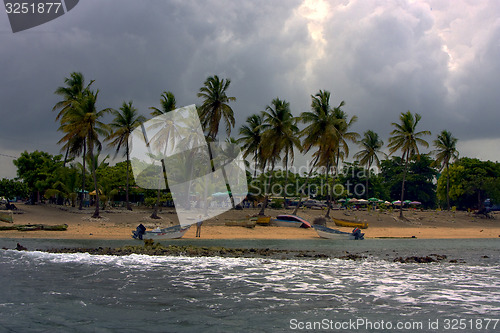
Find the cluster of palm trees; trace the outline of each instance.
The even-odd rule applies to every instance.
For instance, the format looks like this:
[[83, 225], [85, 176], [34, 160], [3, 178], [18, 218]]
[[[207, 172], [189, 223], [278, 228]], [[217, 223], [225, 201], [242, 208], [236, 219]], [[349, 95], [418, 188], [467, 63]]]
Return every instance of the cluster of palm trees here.
[[[254, 179], [258, 169], [269, 174], [265, 197], [260, 214], [264, 214], [269, 198], [269, 193], [275, 168], [280, 162], [285, 170], [285, 182], [287, 182], [288, 168], [293, 163], [296, 151], [304, 154], [312, 153], [308, 178], [299, 191], [301, 196], [313, 171], [322, 169], [327, 179], [333, 182], [340, 163], [349, 157], [349, 143], [360, 145], [360, 151], [353, 156], [369, 171], [373, 165], [381, 166], [379, 155], [385, 155], [381, 150], [384, 145], [378, 134], [369, 129], [362, 137], [350, 128], [358, 120], [356, 116], [349, 117], [343, 109], [345, 102], [341, 101], [336, 107], [330, 104], [331, 93], [325, 90], [319, 90], [315, 95], [311, 95], [311, 110], [303, 112], [297, 117], [292, 114], [289, 102], [277, 97], [259, 113], [249, 116], [239, 130], [239, 137], [237, 141], [241, 146], [245, 158], [250, 158], [254, 166]], [[127, 161], [128, 169], [130, 150], [128, 140], [132, 130], [145, 121], [145, 117], [139, 115], [131, 102], [124, 102], [119, 110], [108, 108], [101, 110], [96, 109], [98, 90], [91, 90], [93, 81], [86, 85], [82, 73], [73, 72], [65, 81], [65, 86], [57, 88], [55, 93], [63, 98], [52, 110], [60, 110], [56, 118], [60, 123], [60, 130], [65, 134], [59, 142], [66, 152], [65, 162], [69, 157], [83, 156], [83, 170], [87, 156], [91, 161], [91, 170], [94, 182], [94, 188], [99, 189], [95, 171], [95, 151], [102, 150], [101, 137], [109, 142], [109, 146], [115, 147], [117, 155], [122, 149]], [[234, 112], [230, 105], [237, 98], [226, 95], [231, 83], [231, 79], [222, 79], [215, 75], [207, 78], [197, 95], [204, 102], [197, 108], [201, 124], [208, 142], [216, 141], [221, 123], [225, 125], [226, 135], [230, 136], [235, 124]], [[417, 131], [417, 126], [422, 117], [409, 111], [400, 115], [400, 123], [392, 123], [394, 129], [391, 133], [388, 146], [390, 154], [400, 151], [405, 164], [401, 196], [403, 202], [405, 177], [410, 159], [420, 156], [419, 146], [430, 146], [422, 137], [431, 133], [427, 131]], [[456, 146], [457, 139], [448, 131], [443, 131], [434, 142], [437, 166], [448, 169], [449, 162], [458, 157]], [[151, 107], [151, 116], [155, 117], [177, 109], [174, 93], [165, 91], [161, 96], [160, 108]], [[100, 119], [107, 113], [112, 113], [115, 119], [109, 124], [104, 124]], [[96, 206], [93, 217], [99, 217], [99, 195], [96, 195]], [[128, 199], [129, 181], [127, 176], [126, 196], [127, 208], [131, 209]], [[329, 218], [331, 194], [329, 192], [327, 216]], [[449, 210], [448, 188], [447, 186], [447, 201]], [[82, 193], [86, 188], [83, 180]], [[365, 194], [368, 195], [368, 180]], [[303, 124], [303, 130], [299, 129], [299, 124]]]
[[[259, 114], [255, 114], [248, 117], [245, 124], [240, 128], [239, 137], [245, 157], [251, 157], [254, 164], [254, 179], [258, 168], [262, 171], [269, 170], [268, 183], [265, 187], [266, 193], [270, 186], [274, 169], [281, 156], [286, 178], [289, 163], [293, 163], [294, 148], [304, 154], [312, 152], [312, 160], [309, 166], [309, 175], [299, 191], [299, 202], [294, 211], [295, 215], [302, 199], [303, 190], [307, 185], [313, 171], [322, 169], [327, 179], [335, 180], [339, 167], [339, 163], [349, 157], [349, 143], [355, 143], [361, 148], [354, 156], [370, 175], [372, 165], [380, 166], [380, 155], [387, 156], [382, 150], [384, 143], [376, 132], [370, 130], [366, 131], [361, 139], [359, 134], [351, 130], [352, 126], [357, 120], [356, 116], [349, 117], [342, 108], [346, 104], [342, 100], [336, 108], [330, 105], [331, 92], [320, 90], [316, 95], [311, 95], [311, 111], [302, 112], [297, 118], [292, 115], [288, 102], [277, 98]], [[388, 146], [390, 155], [400, 151], [404, 165], [404, 170], [400, 202], [404, 202], [404, 185], [410, 159], [420, 157], [419, 146], [429, 147], [429, 144], [421, 137], [432, 134], [428, 131], [417, 131], [417, 126], [422, 116], [408, 112], [400, 114], [400, 123], [392, 123], [394, 129], [391, 133]], [[435, 165], [447, 169], [450, 162], [459, 157], [456, 146], [457, 140], [449, 131], [444, 130], [434, 142], [436, 158]], [[333, 185], [328, 187], [330, 192], [327, 197], [328, 207], [325, 216], [329, 218]], [[260, 213], [264, 214], [269, 195], [267, 192]], [[365, 194], [368, 199], [368, 177], [366, 177]], [[300, 131], [297, 126], [300, 122], [306, 126]], [[449, 185], [447, 191], [447, 201], [449, 210]], [[403, 218], [403, 211], [401, 206], [399, 216]]]
[[[127, 163], [126, 205], [127, 209], [131, 210], [129, 199], [129, 177], [130, 155], [129, 138], [133, 130], [144, 122], [146, 118], [138, 114], [137, 109], [132, 106], [132, 101], [123, 103], [119, 110], [108, 108], [97, 110], [96, 103], [99, 90], [91, 90], [92, 81], [86, 85], [84, 75], [79, 72], [73, 72], [64, 81], [65, 85], [56, 89], [55, 93], [63, 98], [53, 107], [53, 111], [59, 111], [56, 120], [60, 121], [59, 131], [63, 132], [63, 137], [58, 143], [63, 144], [62, 148], [65, 152], [65, 164], [69, 158], [81, 156], [83, 161], [83, 175], [79, 209], [82, 209], [85, 189], [85, 179], [86, 161], [90, 161], [92, 177], [96, 191], [95, 211], [92, 217], [96, 218], [100, 217], [99, 206], [99, 188], [96, 173], [96, 153], [102, 150], [101, 138], [108, 142], [109, 147], [115, 147], [117, 155], [122, 149]], [[205, 101], [198, 109], [201, 122], [209, 140], [216, 141], [219, 129], [219, 124], [222, 117], [226, 123], [226, 130], [229, 136], [232, 127], [234, 127], [234, 113], [227, 103], [236, 99], [232, 97], [228, 97], [225, 92], [231, 83], [230, 79], [220, 79], [215, 75], [207, 78], [198, 95]], [[155, 117], [176, 109], [176, 101], [172, 92], [165, 92], [161, 95], [160, 108], [151, 107], [151, 116]], [[111, 113], [115, 117], [110, 124], [103, 123], [101, 119], [106, 113]], [[159, 200], [159, 189], [158, 198], [152, 217], [157, 217], [157, 212]], [[167, 140], [172, 140], [173, 136], [169, 133], [165, 133]]]

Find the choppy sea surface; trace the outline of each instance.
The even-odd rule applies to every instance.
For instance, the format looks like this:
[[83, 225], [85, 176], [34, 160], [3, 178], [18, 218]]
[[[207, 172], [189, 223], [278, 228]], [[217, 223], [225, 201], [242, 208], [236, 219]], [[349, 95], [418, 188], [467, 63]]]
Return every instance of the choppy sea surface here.
[[[299, 241], [171, 241], [175, 244], [217, 245], [231, 247], [256, 247], [306, 249], [332, 254], [345, 252], [365, 254], [367, 258], [359, 261], [335, 259], [295, 259], [147, 256], [143, 255], [115, 256], [98, 256], [86, 254], [51, 254], [39, 251], [0, 250], [0, 332], [273, 332], [308, 331], [396, 332], [500, 332], [500, 240], [366, 240], [362, 242], [317, 240]], [[14, 248], [17, 241], [31, 250], [59, 246], [103, 246], [99, 241], [73, 241], [0, 239], [0, 247]], [[448, 259], [437, 263], [407, 264], [391, 262], [394, 257], [431, 254], [446, 255]], [[127, 241], [106, 242], [106, 246], [120, 246]], [[450, 258], [459, 261], [450, 263]]]

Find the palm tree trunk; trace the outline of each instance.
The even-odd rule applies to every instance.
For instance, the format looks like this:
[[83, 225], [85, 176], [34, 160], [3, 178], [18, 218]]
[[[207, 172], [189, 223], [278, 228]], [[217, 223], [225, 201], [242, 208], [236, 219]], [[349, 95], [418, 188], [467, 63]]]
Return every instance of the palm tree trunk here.
[[287, 209], [288, 209], [287, 199], [286, 196], [286, 192], [288, 181], [288, 151], [285, 156], [285, 184], [283, 194], [284, 192], [284, 208]]
[[449, 170], [448, 163], [446, 163], [447, 180], [446, 195], [447, 205], [447, 209], [449, 212], [450, 208], [449, 191]]
[[66, 150], [65, 156], [63, 164], [63, 168], [64, 168], [67, 162], [68, 157], [69, 153], [69, 148], [70, 150], [69, 144]]
[[271, 181], [273, 177], [274, 171], [274, 162], [272, 163], [271, 172], [269, 178], [268, 184], [265, 190], [266, 190], [265, 199], [260, 211], [258, 215], [260, 216], [264, 216], [265, 214], [265, 209], [267, 206], [269, 199], [268, 189], [269, 189], [271, 185]]
[[[160, 219], [160, 217], [158, 215], [158, 211], [160, 203], [160, 190], [161, 192], [160, 185], [160, 178], [158, 181], [158, 185], [157, 198], [153, 211], [153, 212], [150, 217], [154, 219]], [[162, 158], [161, 162], [162, 166], [162, 170], [166, 188], [168, 188], [167, 180], [166, 175], [166, 170], [164, 161]]]
[[[327, 197], [327, 211], [325, 215], [325, 218], [329, 218], [330, 219], [331, 201], [331, 191], [330, 186], [327, 186], [327, 192], [328, 190]], [[325, 175], [325, 177], [327, 185], [329, 185], [329, 182], [328, 177], [330, 166], [328, 162], [327, 164]]]
[[149, 216], [153, 219], [159, 219], [160, 217], [158, 215], [158, 209], [160, 201], [160, 188], [158, 188], [157, 195], [157, 200], [154, 206], [153, 212], [151, 216]]
[[256, 177], [257, 167], [257, 162], [258, 156], [257, 151], [254, 156], [254, 170], [253, 179], [257, 178]]
[[403, 176], [402, 184], [402, 188], [400, 202], [400, 218], [403, 218], [403, 206], [404, 196], [405, 182], [408, 166], [408, 154], [405, 159], [405, 166]]
[[[334, 180], [338, 174], [338, 167], [340, 155], [340, 149], [338, 149], [337, 152], [336, 162], [335, 171], [335, 175], [333, 175], [333, 169], [332, 172], [332, 185], [330, 189], [329, 188], [330, 194], [330, 196], [333, 197], [333, 194]], [[326, 218], [330, 218], [329, 213], [330, 215], [331, 206], [331, 202], [329, 202], [327, 212], [325, 216]]]
[[369, 198], [369, 191], [368, 193], [369, 183], [370, 171], [371, 163], [368, 163], [368, 167], [366, 171], [366, 185], [365, 189], [366, 195], [366, 200], [370, 199]]
[[95, 163], [96, 164], [95, 158], [93, 154], [93, 152], [92, 145], [89, 149], [89, 151], [92, 163], [91, 165], [91, 169], [94, 182], [94, 185], [96, 193], [96, 203], [95, 201], [96, 207], [94, 213], [91, 218], [100, 218], [100, 211], [99, 213], [100, 205], [100, 198], [97, 180]]
[[129, 197], [129, 168], [130, 164], [129, 151], [128, 142], [127, 140], [126, 149], [127, 161], [126, 170], [127, 174], [126, 183], [126, 204], [127, 210], [133, 211], [132, 210], [132, 208], [130, 204]]
[[331, 186], [328, 187], [330, 201], [327, 206], [327, 211], [324, 217], [330, 219], [330, 213], [334, 202], [333, 195], [333, 189], [335, 185], [335, 179], [337, 178], [338, 174], [337, 170], [335, 170], [335, 174], [333, 173], [333, 169], [332, 172], [332, 182]]
[[86, 139], [84, 139], [83, 146], [83, 159], [82, 166], [83, 164], [82, 175], [82, 189], [80, 195], [80, 199], [79, 210], [82, 210], [85, 192], [85, 179], [86, 157]]
[[302, 201], [302, 192], [305, 188], [307, 185], [314, 169], [319, 158], [319, 154], [316, 158], [316, 159], [311, 167], [311, 170], [310, 170], [305, 183], [303, 184], [299, 190], [299, 200], [292, 214], [295, 215], [297, 214], [299, 208]]
[[225, 181], [227, 191], [230, 199], [231, 205], [233, 209], [235, 208], [235, 204], [233, 194], [232, 194], [230, 186], [228, 180], [226, 172], [224, 166], [222, 166], [221, 169], [224, 181]]

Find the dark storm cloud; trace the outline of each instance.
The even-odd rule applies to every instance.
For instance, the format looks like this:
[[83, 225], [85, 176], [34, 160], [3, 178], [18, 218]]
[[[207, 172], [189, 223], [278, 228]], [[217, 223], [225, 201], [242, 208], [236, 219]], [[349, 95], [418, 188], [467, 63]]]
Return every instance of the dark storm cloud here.
[[[170, 89], [176, 96], [179, 106], [202, 102], [195, 96], [207, 76], [216, 74], [233, 80], [228, 94], [238, 98], [233, 107], [237, 124], [232, 134], [237, 136], [237, 128], [250, 114], [262, 111], [276, 96], [289, 101], [295, 116], [308, 109], [311, 95], [322, 89], [331, 91], [333, 106], [345, 99], [347, 113], [360, 117], [355, 129], [361, 132], [370, 129], [377, 131], [386, 141], [391, 129], [390, 123], [396, 121], [399, 113], [409, 110], [423, 114], [422, 129], [432, 129], [433, 136], [446, 127], [462, 141], [478, 142], [498, 139], [499, 99], [500, 24], [495, 19], [500, 3], [494, 1], [478, 3], [434, 1], [429, 5], [423, 2], [327, 1], [111, 1], [86, 0], [62, 17], [36, 28], [12, 34], [6, 15], [0, 14], [0, 108], [0, 152], [18, 155], [21, 151], [39, 149], [54, 153], [60, 151], [56, 143], [61, 138], [51, 108], [59, 99], [52, 93], [72, 71], [81, 71], [88, 80], [94, 79], [93, 89], [99, 89], [99, 107], [118, 108], [122, 102], [132, 100], [142, 114], [149, 115], [149, 106], [158, 106], [161, 92]], [[7, 158], [0, 158], [0, 168], [6, 171]], [[485, 155], [493, 159], [499, 154]]]

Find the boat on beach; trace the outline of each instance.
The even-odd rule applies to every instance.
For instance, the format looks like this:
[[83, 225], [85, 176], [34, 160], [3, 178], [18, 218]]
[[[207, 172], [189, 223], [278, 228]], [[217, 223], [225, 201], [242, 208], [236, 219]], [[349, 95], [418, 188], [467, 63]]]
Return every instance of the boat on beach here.
[[360, 228], [356, 228], [351, 232], [345, 232], [335, 229], [330, 228], [323, 225], [315, 224], [313, 226], [317, 233], [319, 237], [329, 239], [335, 239], [364, 240], [364, 233], [361, 233]]
[[189, 229], [191, 225], [186, 226], [176, 225], [171, 227], [163, 228], [156, 228], [148, 232], [145, 227], [141, 224], [133, 232], [132, 238], [140, 240], [147, 239], [159, 240], [172, 239], [177, 239], [182, 238]]
[[10, 211], [0, 211], [0, 221], [2, 222], [13, 223], [13, 212], [9, 210]]
[[226, 221], [225, 224], [227, 226], [237, 226], [249, 228], [255, 228], [257, 222], [257, 218], [253, 218], [251, 219], [240, 220], [234, 221]]
[[333, 220], [337, 226], [348, 227], [364, 229], [368, 228], [368, 223], [366, 222], [350, 221], [341, 219], [333, 218]]
[[307, 221], [295, 215], [279, 215], [276, 217], [277, 218], [272, 220], [272, 225], [276, 226], [285, 227], [309, 228], [312, 228], [311, 224]]

